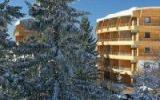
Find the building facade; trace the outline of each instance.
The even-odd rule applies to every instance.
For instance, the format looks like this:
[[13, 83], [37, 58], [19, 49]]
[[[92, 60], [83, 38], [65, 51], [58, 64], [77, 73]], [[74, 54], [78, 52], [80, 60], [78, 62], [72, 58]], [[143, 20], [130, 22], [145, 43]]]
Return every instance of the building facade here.
[[144, 68], [155, 68], [159, 67], [158, 56], [160, 48], [160, 7], [134, 7], [127, 10], [122, 11], [112, 14], [106, 16], [106, 17], [98, 19], [97, 22], [97, 26], [96, 31], [98, 40], [97, 45], [97, 50], [99, 54], [98, 57], [97, 66], [101, 73], [100, 76], [101, 79], [110, 79], [114, 81], [119, 80], [119, 77], [122, 82], [129, 84], [133, 82], [133, 75], [144, 70]]
[[24, 43], [28, 41], [30, 41], [28, 40], [32, 38], [36, 39], [40, 38], [40, 34], [39, 34], [36, 32], [29, 29], [33, 26], [31, 26], [34, 20], [32, 19], [25, 19], [17, 21], [15, 25], [16, 27], [14, 32], [15, 40], [17, 43], [21, 43], [20, 42]]

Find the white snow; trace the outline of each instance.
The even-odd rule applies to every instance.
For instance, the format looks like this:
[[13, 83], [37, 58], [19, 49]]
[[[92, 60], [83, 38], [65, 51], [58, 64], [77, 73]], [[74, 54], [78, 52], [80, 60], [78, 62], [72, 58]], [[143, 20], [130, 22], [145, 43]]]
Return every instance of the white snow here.
[[114, 18], [124, 16], [132, 16], [134, 11], [137, 10], [150, 9], [160, 9], [160, 7], [132, 7], [132, 8], [125, 10], [112, 14], [110, 14], [102, 18], [97, 19], [97, 22], [102, 21], [106, 19]]
[[149, 90], [149, 91], [153, 91], [153, 89], [149, 87], [148, 87], [143, 84], [143, 86], [140, 86], [140, 89], [144, 91]]
[[145, 63], [149, 63], [150, 64], [150, 68], [149, 69], [151, 70], [160, 68], [159, 67], [160, 62], [152, 60], [140, 60], [137, 62], [138, 70], [140, 71], [144, 71], [144, 67]]
[[19, 25], [21, 21], [29, 19], [33, 19], [34, 18], [26, 17], [24, 18], [18, 19], [14, 24], [15, 26]]

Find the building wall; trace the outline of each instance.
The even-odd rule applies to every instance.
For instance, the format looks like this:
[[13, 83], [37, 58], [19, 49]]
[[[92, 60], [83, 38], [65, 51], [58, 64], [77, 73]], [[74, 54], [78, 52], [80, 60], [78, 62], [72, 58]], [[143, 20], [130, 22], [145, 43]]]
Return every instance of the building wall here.
[[[143, 30], [139, 32], [139, 40], [142, 41], [160, 41], [160, 31], [153, 30], [151, 29], [146, 29], [148, 30]], [[149, 32], [150, 34], [150, 38], [145, 38], [145, 32]]]
[[[142, 10], [137, 10], [133, 12], [133, 16], [125, 16], [114, 18], [104, 20], [97, 23], [97, 34], [98, 38], [102, 43], [102, 47], [104, 46], [103, 42], [109, 41], [116, 42], [113, 44], [108, 44], [109, 46], [105, 48], [107, 48], [110, 47], [109, 49], [110, 53], [115, 52], [119, 52], [117, 55], [121, 54], [122, 56], [120, 57], [129, 57], [127, 56], [123, 56], [123, 52], [127, 54], [127, 53], [130, 54], [136, 58], [136, 59], [132, 61], [133, 60], [121, 59], [119, 56], [117, 59], [113, 59], [109, 58], [110, 64], [109, 62], [109, 66], [113, 67], [116, 66], [122, 66], [124, 70], [130, 70], [132, 74], [132, 71], [140, 70], [144, 70], [144, 63], [149, 62], [156, 63], [152, 66], [157, 66], [157, 69], [160, 64], [158, 62], [154, 62], [157, 60], [157, 55], [159, 54], [160, 46], [160, 9], [144, 9]], [[131, 82], [131, 77], [124, 74], [120, 74], [123, 76], [122, 81], [125, 82]], [[110, 72], [112, 73], [111, 78], [115, 79], [118, 73], [116, 72]], [[146, 47], [149, 47], [151, 51], [150, 53], [145, 53], [144, 51]], [[144, 23], [145, 18], [149, 18], [151, 19], [151, 23]], [[145, 38], [145, 33], [147, 32], [151, 33], [150, 34], [150, 38]], [[100, 51], [102, 55], [107, 54], [105, 51], [107, 49], [104, 49], [103, 53]], [[132, 26], [136, 26], [133, 30], [129, 28]], [[129, 44], [130, 41], [134, 41], [133, 44]], [[108, 31], [109, 27], [110, 28], [114, 29]], [[122, 30], [117, 30], [120, 28], [118, 27], [124, 27], [120, 29]], [[120, 44], [120, 41], [125, 42]], [[127, 68], [129, 68], [128, 69], [124, 69]]]
[[19, 42], [24, 42], [28, 41], [30, 37], [35, 37], [33, 38], [38, 39], [42, 36], [40, 34], [34, 31], [33, 31], [26, 29], [24, 25], [20, 23], [20, 24], [17, 25], [14, 33], [17, 44]]

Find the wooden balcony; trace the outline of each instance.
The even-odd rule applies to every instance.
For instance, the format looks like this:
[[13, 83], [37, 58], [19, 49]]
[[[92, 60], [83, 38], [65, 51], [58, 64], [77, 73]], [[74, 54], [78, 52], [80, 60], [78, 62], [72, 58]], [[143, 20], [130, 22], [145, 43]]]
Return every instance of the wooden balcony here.
[[103, 42], [104, 45], [136, 45], [136, 41], [134, 41], [130, 38], [114, 38], [110, 39], [104, 39]]
[[115, 72], [122, 74], [125, 74], [132, 75], [132, 73], [131, 68], [127, 68], [123, 66], [112, 66], [112, 70]]
[[100, 40], [99, 42], [98, 40], [97, 45], [103, 45], [103, 44]]
[[136, 59], [134, 55], [133, 57], [133, 55], [129, 53], [115, 52], [110, 52], [108, 56], [110, 59], [124, 60], [128, 60], [135, 61]]
[[138, 30], [138, 26], [134, 25], [130, 26], [129, 25], [127, 26], [121, 26], [107, 27], [102, 27], [98, 29], [97, 28], [97, 32], [96, 30], [97, 34], [110, 32], [123, 31], [129, 31], [129, 30], [133, 31], [137, 31]]

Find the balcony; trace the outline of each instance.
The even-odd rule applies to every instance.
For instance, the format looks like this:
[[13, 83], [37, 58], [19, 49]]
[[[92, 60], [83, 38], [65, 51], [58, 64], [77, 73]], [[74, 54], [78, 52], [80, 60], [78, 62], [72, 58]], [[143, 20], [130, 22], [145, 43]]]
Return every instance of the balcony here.
[[130, 26], [120, 26], [106, 27], [102, 27], [97, 30], [97, 32], [98, 34], [103, 33], [109, 32], [122, 31], [129, 31], [129, 30], [133, 31], [137, 31], [138, 30], [138, 26], [134, 25]]
[[97, 24], [97, 31], [98, 35], [100, 33], [112, 32], [117, 31], [134, 30], [137, 30], [137, 26], [139, 25], [138, 21], [136, 17], [128, 16], [124, 16], [119, 18], [118, 17], [116, 18], [112, 18], [108, 20], [102, 21], [98, 23]]
[[102, 44], [107, 45], [135, 45], [137, 43], [131, 39], [133, 38], [113, 38], [111, 39], [106, 39], [102, 40], [105, 42]]
[[131, 68], [128, 68], [120, 66], [113, 66], [111, 67], [113, 71], [121, 74], [125, 74], [132, 75], [132, 73]]
[[118, 31], [125, 31], [129, 30], [134, 31], [132, 30], [137, 30], [137, 26], [131, 25], [133, 26], [120, 26], [118, 27]]
[[123, 52], [125, 53], [121, 52], [110, 52], [108, 56], [110, 59], [114, 59], [123, 60], [128, 60], [135, 61], [135, 55], [134, 57], [131, 53], [127, 53]]
[[97, 45], [103, 45], [103, 44], [100, 40], [99, 42], [98, 40]]
[[115, 26], [113, 27], [109, 27], [107, 32], [112, 32], [117, 31], [118, 28]]

